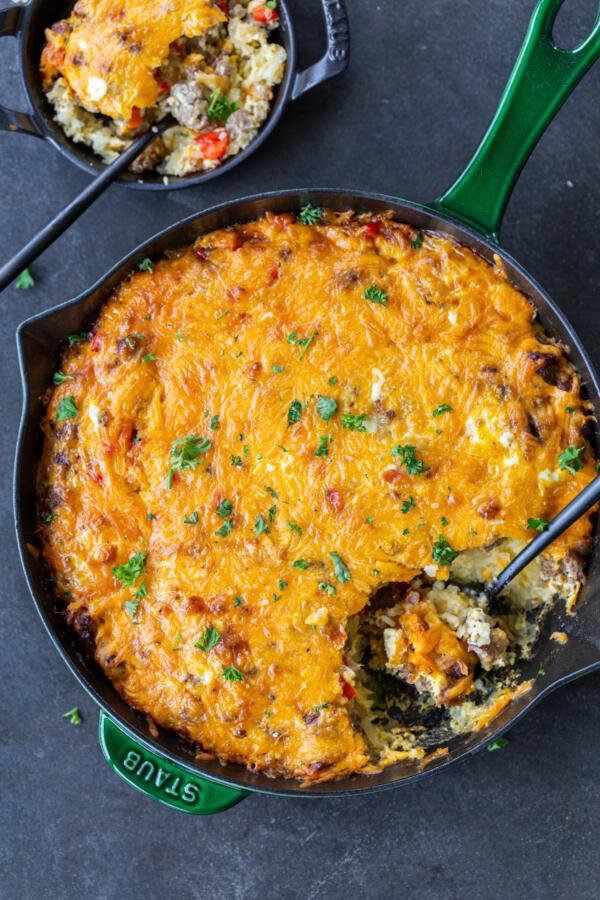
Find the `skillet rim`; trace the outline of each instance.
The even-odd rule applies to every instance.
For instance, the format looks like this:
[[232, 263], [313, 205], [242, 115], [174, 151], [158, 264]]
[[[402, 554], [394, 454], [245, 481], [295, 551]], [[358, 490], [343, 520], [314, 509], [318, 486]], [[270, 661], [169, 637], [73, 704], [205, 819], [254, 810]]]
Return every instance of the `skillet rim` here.
[[[133, 740], [157, 755], [165, 757], [189, 773], [213, 782], [248, 792], [288, 796], [313, 797], [358, 795], [373, 791], [388, 790], [424, 777], [471, 756], [488, 745], [548, 694], [569, 681], [600, 668], [600, 632], [591, 643], [579, 640], [583, 635], [574, 634], [572, 648], [565, 647], [563, 656], [558, 656], [558, 673], [548, 684], [542, 685], [535, 681], [530, 691], [514, 701], [495, 721], [500, 724], [488, 726], [472, 744], [453, 756], [437, 760], [429, 767], [395, 778], [389, 777], [397, 765], [388, 766], [380, 775], [356, 775], [306, 788], [296, 781], [253, 774], [243, 767], [223, 766], [221, 771], [199, 765], [173, 747], [167, 747], [126, 720], [94, 687], [87, 663], [60, 638], [43, 605], [29, 570], [21, 504], [23, 448], [28, 425], [33, 423], [30, 417], [30, 385], [25, 340], [38, 323], [81, 304], [99, 291], [107, 294], [99, 302], [98, 309], [105, 303], [116, 284], [135, 268], [136, 258], [163, 253], [167, 246], [180, 246], [191, 238], [175, 237], [212, 217], [231, 218], [220, 227], [241, 220], [236, 211], [243, 207], [255, 207], [250, 217], [242, 214], [242, 221], [259, 216], [276, 201], [282, 210], [297, 210], [303, 203], [315, 201], [323, 205], [343, 209], [391, 209], [400, 222], [405, 214], [422, 217], [428, 222], [420, 227], [440, 231], [477, 252], [474, 246], [486, 249], [491, 258], [496, 253], [530, 290], [520, 287], [536, 308], [531, 293], [543, 300], [555, 321], [549, 332], [560, 330], [570, 338], [569, 359], [575, 348], [578, 360], [574, 362], [596, 411], [600, 413], [600, 380], [579, 337], [562, 311], [541, 287], [512, 256], [494, 241], [428, 206], [374, 192], [336, 190], [325, 188], [303, 188], [259, 193], [214, 205], [200, 213], [193, 213], [152, 235], [128, 253], [90, 287], [75, 297], [26, 319], [18, 326], [16, 334], [23, 398], [13, 474], [13, 510], [19, 554], [30, 593], [51, 641], [76, 679], [109, 718]], [[575, 667], [564, 666], [568, 649], [587, 651]], [[102, 672], [101, 676], [114, 693], [116, 700], [141, 720], [145, 717], [121, 699]], [[579, 608], [575, 623], [586, 624], [583, 612], [590, 603], [589, 598]], [[588, 572], [598, 551], [594, 545], [588, 559]], [[197, 230], [199, 235], [220, 226], [213, 224]], [[240, 774], [237, 778], [228, 774], [232, 769]]]

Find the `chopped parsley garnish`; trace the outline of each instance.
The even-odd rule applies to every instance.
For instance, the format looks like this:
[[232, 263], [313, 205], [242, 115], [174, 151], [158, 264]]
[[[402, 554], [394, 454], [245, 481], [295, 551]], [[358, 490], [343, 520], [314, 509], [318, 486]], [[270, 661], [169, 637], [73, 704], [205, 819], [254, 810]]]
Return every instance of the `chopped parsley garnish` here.
[[309, 337], [303, 338], [299, 338], [296, 331], [290, 333], [287, 339], [287, 343], [304, 348], [298, 359], [302, 361], [315, 337], [318, 336], [318, 331], [314, 331]]
[[336, 589], [334, 585], [329, 581], [324, 582], [319, 582], [318, 585], [319, 590], [323, 591], [329, 595], [336, 595]]
[[337, 403], [335, 399], [319, 395], [316, 404], [316, 410], [319, 416], [325, 421], [329, 421], [335, 413], [337, 409]]
[[329, 386], [333, 386], [337, 384], [339, 379], [335, 376], [331, 376], [328, 380], [328, 384]]
[[222, 635], [213, 625], [209, 627], [206, 627], [200, 638], [194, 645], [194, 647], [203, 651], [208, 652], [220, 642]]
[[282, 591], [287, 587], [288, 583], [287, 581], [283, 580], [279, 580], [278, 585], [279, 585], [279, 589]]
[[309, 568], [309, 564], [307, 560], [300, 558], [302, 559], [298, 559], [293, 562], [293, 567], [298, 569], [305, 570]]
[[288, 520], [287, 519], [287, 524], [290, 531], [295, 533], [299, 535], [301, 538], [302, 534], [302, 529], [299, 525]]
[[137, 590], [134, 593], [134, 597], [138, 600], [144, 599], [147, 595], [147, 588], [145, 580], [141, 582], [141, 583]]
[[222, 518], [226, 518], [230, 516], [233, 510], [233, 507], [231, 503], [228, 499], [223, 499], [217, 506], [216, 510], [217, 514]]
[[371, 524], [374, 520], [375, 516], [373, 515], [371, 515], [365, 518], [365, 524]]
[[148, 258], [144, 258], [138, 265], [138, 270], [153, 273], [154, 269], [154, 265], [152, 261]]
[[234, 607], [238, 607], [243, 604], [243, 598], [239, 596], [235, 596], [233, 601], [233, 605]]
[[216, 89], [211, 96], [207, 112], [208, 117], [221, 123], [225, 123], [229, 117], [239, 106], [236, 102], [230, 102], [220, 89]]
[[147, 553], [140, 550], [128, 560], [128, 562], [112, 568], [112, 572], [116, 580], [120, 583], [122, 587], [132, 587], [138, 578], [144, 573], [147, 559]]
[[415, 502], [413, 497], [409, 495], [409, 499], [402, 501], [401, 513], [406, 514], [415, 507]]
[[441, 565], [447, 566], [451, 564], [458, 554], [451, 546], [447, 540], [443, 535], [439, 535], [437, 540], [433, 543], [432, 556], [434, 561]]
[[210, 449], [212, 443], [209, 439], [194, 435], [189, 435], [172, 441], [172, 448], [170, 452], [171, 462], [167, 477], [167, 487], [171, 489], [173, 481], [173, 474], [177, 471], [195, 470], [200, 464], [199, 457]]
[[323, 211], [322, 209], [311, 204], [309, 203], [302, 207], [298, 216], [299, 222], [306, 225], [314, 225], [320, 221], [322, 217]]
[[147, 515], [147, 517], [148, 521], [152, 521], [156, 519], [156, 515], [154, 513], [150, 512]]
[[189, 516], [185, 515], [183, 518], [183, 523], [190, 525], [197, 525], [199, 520], [199, 516], [197, 511], [193, 511]]
[[363, 291], [363, 297], [368, 300], [376, 304], [385, 305], [389, 299], [388, 295], [382, 288], [378, 288], [374, 283]]
[[210, 424], [209, 426], [212, 431], [217, 430], [220, 428], [220, 424], [219, 415], [213, 415], [211, 419]]
[[488, 751], [493, 751], [505, 747], [509, 742], [508, 738], [503, 737], [499, 737], [490, 743], [487, 747]]
[[538, 670], [537, 674], [538, 676], [542, 676], [546, 674], [545, 669], [541, 667]]
[[280, 373], [284, 371], [284, 367], [280, 365], [276, 365], [272, 366], [272, 371], [275, 373]]
[[575, 409], [575, 408], [571, 406], [567, 406], [566, 409], [567, 412], [571, 414], [574, 414], [576, 410]]
[[53, 384], [57, 386], [61, 385], [63, 383], [68, 380], [72, 380], [74, 376], [67, 375], [60, 370], [55, 372], [53, 376]]
[[87, 333], [77, 334], [69, 335], [68, 338], [69, 347], [72, 347], [78, 344], [87, 342], [88, 337]]
[[146, 362], [153, 361], [157, 360], [158, 358], [154, 353], [150, 353], [142, 357], [142, 362]]
[[68, 718], [71, 725], [77, 725], [75, 726], [82, 724], [82, 718], [79, 711], [77, 707], [74, 707], [62, 715], [62, 718]]
[[278, 508], [274, 505], [269, 508], [268, 513], [269, 522], [273, 524], [276, 515], [277, 509]]
[[238, 455], [231, 455], [230, 458], [230, 465], [233, 467], [241, 467], [243, 466], [243, 462], [240, 456]]
[[189, 337], [186, 335], [182, 333], [175, 333], [175, 338], [181, 340], [189, 340]]
[[59, 517], [56, 513], [49, 513], [44, 517], [43, 521], [45, 525], [48, 525], [53, 521]]
[[224, 679], [231, 682], [235, 682], [244, 680], [243, 674], [235, 665], [231, 665], [227, 668], [223, 667], [222, 674]]
[[576, 474], [585, 464], [579, 458], [585, 447], [582, 447], [577, 449], [571, 446], [566, 449], [558, 456], [559, 466], [560, 470], [565, 470], [572, 474]]
[[366, 422], [367, 418], [366, 414], [362, 414], [356, 415], [348, 413], [344, 413], [342, 419], [342, 427], [347, 430], [361, 432], [366, 432]]
[[222, 537], [225, 537], [229, 535], [233, 529], [233, 519], [231, 518], [225, 520], [222, 526], [215, 530], [215, 535]]
[[20, 289], [27, 289], [31, 288], [35, 286], [35, 281], [29, 269], [30, 268], [25, 268], [20, 274], [17, 278], [15, 282], [15, 288]]
[[269, 527], [266, 521], [262, 515], [257, 515], [255, 521], [254, 532], [257, 537], [263, 533], [269, 533]]
[[545, 518], [541, 517], [537, 518], [528, 518], [526, 526], [527, 530], [536, 530], [540, 532], [546, 531], [550, 523], [550, 521]]
[[449, 413], [453, 411], [452, 407], [448, 404], [441, 404], [434, 409], [432, 414], [434, 418], [438, 417], [440, 415], [445, 413]]
[[299, 400], [294, 400], [291, 404], [288, 411], [287, 418], [287, 423], [288, 427], [300, 421], [302, 414], [302, 406]]
[[278, 495], [276, 491], [271, 487], [267, 486], [265, 489], [267, 493], [269, 493], [274, 499], [278, 499]]
[[416, 448], [412, 445], [397, 445], [391, 449], [392, 456], [400, 458], [400, 463], [405, 467], [408, 474], [413, 475], [421, 474], [429, 470], [430, 467], [425, 466], [424, 462], [416, 457]]
[[76, 417], [78, 413], [78, 408], [76, 404], [74, 396], [69, 396], [60, 401], [57, 407], [56, 421], [58, 422]]
[[313, 711], [317, 713], [318, 713], [322, 710], [330, 707], [330, 703], [331, 702], [327, 701], [319, 705], [313, 707]]
[[417, 235], [411, 242], [411, 248], [416, 250], [420, 249], [423, 243], [424, 239], [424, 234], [420, 231]]
[[132, 619], [135, 619], [139, 608], [139, 601], [135, 600], [127, 600], [124, 605], [127, 612], [128, 612]]
[[318, 441], [318, 445], [313, 454], [318, 457], [327, 457], [329, 452], [329, 444], [331, 440], [331, 435], [320, 435]]
[[278, 0], [265, 0], [265, 1], [264, 5], [269, 8], [272, 9], [276, 9], [278, 4]]
[[336, 578], [342, 583], [344, 583], [351, 580], [351, 575], [347, 567], [337, 552], [330, 552], [329, 555], [334, 564], [334, 573]]

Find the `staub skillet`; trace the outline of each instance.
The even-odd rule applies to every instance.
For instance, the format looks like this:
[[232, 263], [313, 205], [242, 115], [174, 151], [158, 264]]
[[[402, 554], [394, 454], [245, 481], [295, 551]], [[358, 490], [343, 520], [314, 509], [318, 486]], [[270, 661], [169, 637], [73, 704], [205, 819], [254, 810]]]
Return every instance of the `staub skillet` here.
[[[105, 277], [84, 294], [23, 323], [18, 330], [18, 345], [25, 398], [15, 465], [14, 492], [16, 530], [26, 579], [48, 633], [68, 667], [100, 707], [100, 739], [103, 753], [115, 771], [134, 786], [163, 803], [188, 812], [204, 814], [224, 810], [251, 792], [292, 796], [353, 795], [392, 787], [422, 777], [481, 749], [554, 688], [600, 666], [600, 554], [596, 546], [576, 616], [567, 617], [559, 609], [550, 617], [534, 658], [523, 666], [523, 678], [535, 678], [531, 690], [513, 701], [490, 725], [477, 734], [457, 736], [449, 742], [449, 753], [421, 771], [412, 764], [401, 762], [374, 776], [359, 775], [305, 789], [296, 783], [254, 774], [237, 767], [222, 767], [216, 762], [198, 761], [173, 733], [150, 734], [147, 721], [124, 702], [98, 668], [82, 657], [79, 647], [58, 608], [37, 551], [34, 476], [40, 449], [40, 398], [50, 382], [64, 335], [87, 330], [118, 283], [145, 257], [159, 257], [165, 250], [191, 242], [201, 233], [259, 216], [266, 211], [295, 210], [307, 202], [340, 210], [394, 210], [398, 219], [418, 227], [447, 233], [488, 260], [499, 255], [512, 282], [531, 299], [546, 330], [571, 348], [571, 359], [581, 375], [588, 396], [600, 416], [600, 384], [578, 336], [547, 294], [496, 242], [503, 211], [518, 174], [545, 127], [589, 67], [600, 55], [600, 11], [591, 35], [574, 51], [559, 50], [551, 39], [554, 21], [563, 0], [538, 0], [516, 65], [491, 125], [464, 172], [442, 198], [423, 206], [379, 195], [319, 190], [266, 194], [224, 204], [187, 219], [152, 238], [122, 260]], [[566, 646], [548, 640], [550, 632], [558, 627], [570, 634]]]

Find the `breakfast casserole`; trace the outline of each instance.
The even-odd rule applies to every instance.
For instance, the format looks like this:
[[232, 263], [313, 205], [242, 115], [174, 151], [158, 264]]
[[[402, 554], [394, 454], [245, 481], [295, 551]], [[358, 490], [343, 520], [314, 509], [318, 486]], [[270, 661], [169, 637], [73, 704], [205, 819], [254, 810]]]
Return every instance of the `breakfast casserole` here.
[[586, 433], [593, 414], [564, 348], [545, 334], [528, 299], [511, 285], [499, 262], [494, 266], [444, 235], [420, 231], [385, 214], [334, 213], [308, 204], [297, 214], [276, 214], [202, 235], [192, 246], [140, 264], [106, 302], [90, 332], [71, 335], [47, 398], [43, 451], [37, 478], [42, 550], [58, 599], [85, 645], [121, 695], [155, 724], [187, 738], [199, 756], [309, 783], [374, 771], [401, 759], [422, 761], [453, 736], [482, 727], [527, 686], [521, 673], [549, 610], [559, 602], [574, 609], [591, 540], [590, 516], [579, 519], [492, 604], [464, 592], [460, 585], [490, 579], [597, 474]]
[[131, 167], [138, 172], [154, 169], [166, 176], [179, 176], [212, 169], [244, 149], [256, 135], [269, 114], [274, 88], [282, 80], [287, 58], [283, 47], [268, 38], [279, 22], [276, 0], [176, 0], [153, 7], [139, 0], [77, 0], [70, 17], [48, 28], [40, 65], [44, 88], [58, 123], [70, 139], [88, 145], [106, 164], [114, 161], [136, 136], [169, 113], [176, 122], [155, 138]]

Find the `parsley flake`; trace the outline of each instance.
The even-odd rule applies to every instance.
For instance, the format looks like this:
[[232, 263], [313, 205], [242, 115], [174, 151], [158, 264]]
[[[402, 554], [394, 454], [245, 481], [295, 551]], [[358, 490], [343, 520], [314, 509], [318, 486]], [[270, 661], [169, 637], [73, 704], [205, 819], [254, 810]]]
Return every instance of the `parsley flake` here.
[[69, 335], [67, 339], [68, 339], [69, 347], [72, 347], [78, 344], [87, 342], [88, 338], [88, 334], [86, 333], [77, 334]]
[[273, 365], [272, 367], [272, 371], [277, 374], [282, 372], [284, 371], [284, 367], [280, 365]]
[[220, 89], [216, 89], [211, 96], [209, 105], [207, 111], [207, 116], [212, 119], [222, 123], [225, 123], [229, 117], [239, 106], [236, 102], [230, 102]]
[[323, 212], [322, 208], [314, 206], [310, 203], [308, 203], [302, 207], [299, 213], [298, 218], [299, 222], [306, 225], [315, 225], [321, 220]]
[[447, 540], [443, 535], [439, 535], [433, 546], [432, 555], [434, 561], [441, 565], [447, 566], [451, 564], [458, 554], [451, 546]]
[[550, 523], [548, 519], [541, 517], [537, 518], [528, 518], [526, 528], [528, 530], [536, 530], [540, 532], [546, 531]]
[[337, 384], [338, 382], [338, 378], [335, 376], [331, 376], [328, 380], [328, 385], [333, 386]]
[[300, 421], [302, 416], [302, 406], [299, 400], [294, 400], [291, 404], [288, 411], [287, 418], [287, 423], [288, 427]]
[[334, 564], [334, 573], [336, 578], [342, 583], [344, 583], [351, 580], [351, 575], [347, 567], [337, 552], [330, 552], [329, 555]]
[[152, 261], [148, 258], [144, 258], [138, 265], [138, 270], [146, 272], [153, 273], [154, 269], [154, 265]]
[[35, 280], [30, 272], [29, 268], [25, 268], [16, 279], [15, 284], [15, 289], [29, 289], [35, 286]]
[[316, 410], [319, 416], [325, 421], [329, 421], [335, 413], [337, 409], [337, 403], [335, 399], [319, 395], [316, 404]]
[[442, 414], [452, 412], [453, 408], [448, 404], [441, 404], [434, 409], [432, 413], [433, 417], [435, 418]]
[[112, 572], [116, 580], [120, 583], [122, 587], [132, 587], [137, 579], [144, 573], [148, 554], [140, 550], [135, 554], [125, 563], [112, 568]]
[[153, 361], [157, 360], [158, 358], [154, 353], [150, 353], [141, 358], [143, 363]]
[[293, 567], [302, 570], [306, 570], [309, 568], [309, 564], [307, 560], [301, 558], [293, 561]]
[[57, 407], [56, 421], [58, 422], [76, 417], [78, 413], [78, 408], [76, 404], [74, 396], [69, 396], [60, 401]]
[[213, 415], [211, 419], [210, 424], [209, 426], [212, 431], [217, 430], [220, 428], [220, 424], [219, 415]]
[[494, 751], [502, 748], [509, 744], [509, 740], [504, 737], [499, 737], [490, 743], [487, 747], [488, 751]]
[[347, 430], [361, 432], [363, 433], [367, 431], [366, 424], [367, 417], [366, 414], [360, 414], [356, 415], [348, 413], [344, 413], [342, 419], [342, 427]]
[[400, 463], [405, 467], [408, 474], [413, 475], [421, 474], [429, 470], [430, 467], [425, 466], [424, 462], [416, 457], [416, 448], [412, 445], [397, 445], [391, 449], [392, 456], [400, 458]]
[[243, 598], [239, 596], [235, 596], [233, 601], [233, 605], [234, 607], [238, 607], [243, 604]]
[[559, 468], [567, 471], [571, 474], [575, 474], [585, 465], [579, 458], [585, 447], [577, 448], [570, 446], [558, 456]]
[[222, 637], [221, 633], [213, 626], [207, 626], [198, 640], [194, 645], [194, 647], [203, 651], [204, 652], [208, 652], [220, 642]]
[[135, 600], [127, 600], [124, 605], [127, 612], [128, 612], [132, 619], [135, 619], [139, 608], [139, 601]]
[[374, 284], [372, 284], [363, 291], [363, 297], [368, 300], [376, 304], [385, 305], [389, 299], [388, 294], [383, 289], [379, 288]]
[[319, 457], [327, 457], [329, 453], [329, 444], [331, 440], [331, 435], [320, 435], [318, 441], [318, 445], [314, 452], [314, 456]]
[[235, 665], [231, 665], [227, 668], [223, 667], [222, 674], [224, 679], [231, 682], [235, 682], [244, 680], [243, 674]]
[[55, 372], [53, 376], [53, 384], [57, 386], [61, 385], [63, 383], [68, 380], [72, 380], [74, 376], [67, 375], [60, 370]]
[[287, 524], [290, 531], [295, 533], [299, 535], [301, 538], [302, 534], [302, 529], [298, 524], [294, 523], [289, 520], [287, 520]]
[[278, 499], [278, 495], [276, 491], [271, 487], [267, 486], [265, 489], [267, 493], [269, 493], [274, 499]]
[[231, 455], [230, 458], [230, 465], [233, 467], [241, 467], [243, 466], [243, 462], [241, 456], [237, 455]]
[[197, 525], [199, 521], [199, 516], [197, 511], [193, 511], [189, 516], [185, 515], [183, 518], [183, 523], [190, 525]]
[[319, 582], [318, 585], [319, 590], [323, 591], [329, 595], [336, 595], [336, 589], [334, 585], [329, 581], [324, 582]]
[[423, 244], [424, 236], [423, 232], [419, 231], [417, 235], [411, 242], [411, 248], [417, 250], [421, 248]]
[[409, 499], [402, 501], [401, 513], [406, 514], [415, 507], [415, 502], [413, 497], [409, 495]]
[[269, 533], [269, 527], [266, 521], [262, 515], [257, 515], [255, 521], [254, 532], [257, 537], [263, 533]]
[[195, 470], [202, 462], [197, 458], [207, 452], [211, 446], [211, 440], [195, 435], [189, 435], [172, 441], [172, 448], [170, 452], [171, 462], [167, 477], [167, 487], [171, 489], [173, 481], [173, 474], [177, 471]]
[[80, 713], [77, 707], [74, 707], [62, 715], [62, 718], [68, 718], [71, 725], [79, 726], [82, 722], [82, 718]]

